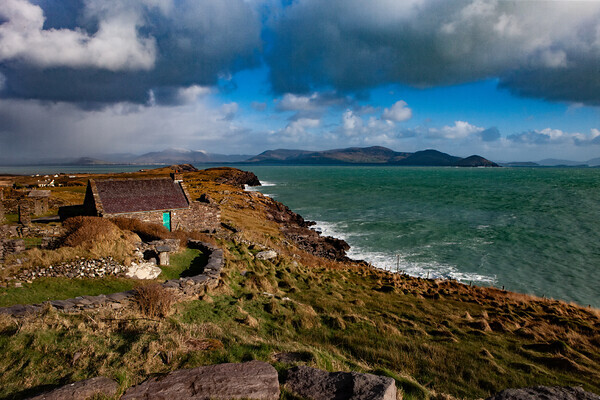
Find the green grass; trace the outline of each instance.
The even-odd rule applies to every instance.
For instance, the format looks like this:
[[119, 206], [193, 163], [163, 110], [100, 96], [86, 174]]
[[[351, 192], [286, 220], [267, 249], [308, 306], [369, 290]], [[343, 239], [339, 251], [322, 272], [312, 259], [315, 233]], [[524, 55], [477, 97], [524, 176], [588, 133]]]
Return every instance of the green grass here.
[[12, 214], [5, 214], [4, 217], [4, 222], [8, 224], [15, 224], [19, 222], [18, 214], [10, 213]]
[[122, 278], [108, 277], [100, 279], [79, 279], [57, 278], [42, 278], [34, 280], [33, 283], [23, 283], [23, 287], [19, 288], [14, 287], [4, 288], [0, 288], [0, 307], [4, 307], [19, 304], [30, 304], [39, 303], [50, 300], [62, 300], [77, 297], [77, 296], [107, 294], [130, 290], [136, 286], [140, 285], [141, 281]]
[[207, 256], [197, 249], [188, 249], [170, 256], [170, 266], [161, 266], [162, 272], [159, 278], [167, 280], [172, 279], [177, 279], [181, 277], [185, 277], [194, 276], [200, 274], [207, 262]]

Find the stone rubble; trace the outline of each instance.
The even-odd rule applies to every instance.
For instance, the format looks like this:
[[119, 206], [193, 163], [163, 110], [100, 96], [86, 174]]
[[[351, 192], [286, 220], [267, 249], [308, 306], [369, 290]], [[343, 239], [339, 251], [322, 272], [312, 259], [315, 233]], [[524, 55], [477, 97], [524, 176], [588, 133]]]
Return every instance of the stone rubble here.
[[119, 263], [111, 257], [97, 259], [77, 259], [73, 261], [65, 262], [47, 267], [39, 266], [33, 267], [19, 271], [13, 278], [19, 281], [30, 282], [36, 279], [44, 277], [90, 278], [102, 278], [108, 276], [122, 276], [129, 268]]
[[[183, 300], [197, 298], [208, 290], [218, 286], [224, 262], [223, 250], [205, 242], [190, 240], [187, 247], [199, 249], [208, 256], [208, 261], [202, 274], [191, 277], [170, 280], [163, 283], [162, 286], [174, 294], [176, 298]], [[59, 310], [67, 312], [79, 312], [83, 310], [94, 309], [104, 307], [115, 309], [126, 307], [132, 302], [135, 295], [135, 289], [130, 291], [94, 296], [82, 296], [71, 299], [50, 301], [49, 305]], [[0, 314], [12, 315], [16, 317], [41, 311], [45, 305], [40, 303], [31, 305], [16, 305], [9, 307], [0, 308]]]

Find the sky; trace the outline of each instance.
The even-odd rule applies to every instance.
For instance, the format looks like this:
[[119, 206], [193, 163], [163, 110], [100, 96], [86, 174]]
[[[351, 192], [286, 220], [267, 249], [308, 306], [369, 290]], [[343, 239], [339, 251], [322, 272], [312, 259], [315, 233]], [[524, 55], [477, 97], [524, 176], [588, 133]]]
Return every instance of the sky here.
[[172, 147], [226, 154], [254, 154], [277, 148], [319, 150], [357, 146], [385, 146], [397, 151], [415, 151], [433, 148], [458, 156], [477, 154], [496, 161], [519, 161], [555, 158], [583, 161], [600, 156], [600, 0], [143, 0], [2, 0], [0, 10], [0, 161], [13, 162], [37, 158], [93, 156], [115, 153], [140, 154]]

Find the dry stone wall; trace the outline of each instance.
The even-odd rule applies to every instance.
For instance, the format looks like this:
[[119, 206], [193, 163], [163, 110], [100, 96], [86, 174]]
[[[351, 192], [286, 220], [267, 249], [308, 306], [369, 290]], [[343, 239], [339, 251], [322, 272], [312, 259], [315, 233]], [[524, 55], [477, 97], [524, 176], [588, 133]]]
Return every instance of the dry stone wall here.
[[[221, 272], [224, 265], [224, 257], [222, 249], [205, 242], [190, 240], [187, 246], [201, 250], [208, 255], [208, 261], [202, 274], [191, 277], [167, 281], [161, 285], [171, 292], [179, 299], [186, 299], [195, 298], [204, 292], [208, 288], [214, 288], [218, 286]], [[105, 307], [115, 309], [123, 308], [131, 304], [135, 295], [135, 290], [96, 296], [82, 296], [66, 300], [56, 300], [45, 303], [59, 310], [67, 312], [79, 312], [85, 310]], [[0, 308], [0, 313], [15, 316], [20, 316], [41, 311], [46, 304], [34, 304], [32, 305], [16, 305], [9, 307]]]

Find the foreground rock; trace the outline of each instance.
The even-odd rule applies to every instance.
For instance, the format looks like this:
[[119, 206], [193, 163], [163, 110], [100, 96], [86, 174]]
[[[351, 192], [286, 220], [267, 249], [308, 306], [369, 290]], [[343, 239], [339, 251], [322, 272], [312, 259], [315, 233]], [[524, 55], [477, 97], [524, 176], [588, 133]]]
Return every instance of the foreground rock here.
[[375, 375], [352, 372], [329, 372], [304, 366], [298, 366], [289, 370], [285, 386], [289, 390], [294, 394], [308, 399], [315, 400], [345, 399], [352, 400], [395, 400], [397, 392], [394, 379]]
[[162, 271], [161, 269], [152, 263], [145, 263], [137, 264], [133, 262], [125, 274], [129, 278], [144, 280], [148, 280], [155, 279], [159, 276]]
[[539, 399], [550, 400], [600, 400], [600, 396], [593, 393], [587, 392], [580, 387], [556, 387], [537, 386], [533, 387], [516, 389], [507, 389], [487, 399], [488, 400], [535, 400]]
[[152, 378], [139, 385], [128, 389], [121, 400], [130, 400], [153, 399], [157, 400], [218, 399], [252, 399], [277, 400], [280, 394], [277, 371], [269, 364], [257, 360], [245, 363], [237, 364], [222, 364], [172, 372], [161, 378]]
[[261, 260], [269, 260], [277, 257], [279, 255], [273, 250], [267, 250], [259, 252], [255, 256], [255, 258]]
[[117, 393], [119, 386], [115, 381], [105, 377], [96, 377], [94, 378], [74, 383], [64, 386], [47, 393], [31, 398], [29, 400], [86, 400], [92, 398], [103, 397], [110, 398], [114, 397]]

